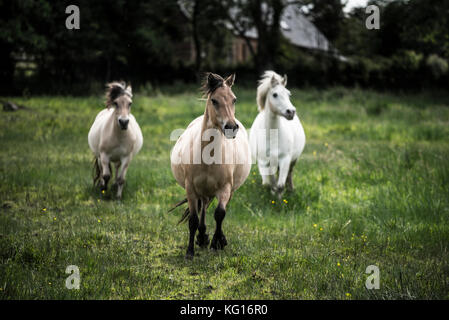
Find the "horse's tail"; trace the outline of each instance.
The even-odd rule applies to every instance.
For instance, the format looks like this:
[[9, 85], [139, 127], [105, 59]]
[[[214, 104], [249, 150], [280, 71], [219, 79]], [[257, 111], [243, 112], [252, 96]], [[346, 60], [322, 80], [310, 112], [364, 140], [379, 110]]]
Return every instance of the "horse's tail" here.
[[[178, 224], [180, 224], [186, 221], [190, 214], [190, 210], [189, 207], [187, 207], [184, 212], [181, 218], [178, 222]], [[182, 205], [188, 202], [187, 198], [186, 198], [177, 203], [173, 208], [168, 211], [169, 212], [173, 211], [173, 210]], [[199, 211], [201, 211], [202, 206], [203, 204], [201, 200], [198, 200]]]
[[99, 166], [97, 158], [94, 155], [93, 164], [93, 183], [95, 187], [98, 183], [100, 178], [101, 172], [100, 166]]
[[[189, 207], [187, 207], [183, 215], [179, 221], [178, 220], [178, 224], [179, 224], [185, 221], [187, 218], [190, 212]], [[172, 212], [173, 210], [182, 205], [188, 202], [187, 198], [186, 198], [182, 200], [181, 201], [174, 205], [174, 207], [169, 210], [168, 213]]]

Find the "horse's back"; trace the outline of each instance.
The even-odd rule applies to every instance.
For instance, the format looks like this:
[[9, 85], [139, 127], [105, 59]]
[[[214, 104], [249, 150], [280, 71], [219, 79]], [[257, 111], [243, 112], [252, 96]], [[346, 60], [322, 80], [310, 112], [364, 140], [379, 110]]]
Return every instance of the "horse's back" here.
[[98, 156], [99, 150], [99, 146], [101, 137], [101, 133], [103, 126], [106, 122], [109, 116], [114, 112], [112, 108], [110, 109], [104, 109], [98, 113], [89, 131], [88, 136], [88, 143], [90, 148], [96, 156]]
[[296, 114], [293, 119], [289, 120], [282, 118], [284, 123], [281, 127], [288, 128], [292, 141], [291, 148], [292, 156], [292, 160], [297, 160], [302, 153], [305, 146], [305, 135], [304, 130], [300, 121]]
[[133, 129], [136, 136], [136, 139], [132, 153], [134, 157], [141, 149], [143, 144], [143, 135], [140, 127], [137, 121], [133, 115], [131, 114], [129, 115], [130, 121], [131, 126], [132, 124], [132, 129]]
[[234, 175], [233, 191], [237, 190], [245, 181], [250, 173], [251, 167], [251, 150], [249, 142], [248, 135], [246, 129], [240, 121], [236, 119], [236, 121], [240, 129], [239, 130], [235, 139], [228, 139], [227, 142], [233, 144], [236, 149], [234, 152], [235, 165], [234, 166]]
[[180, 185], [185, 189], [185, 166], [190, 164], [191, 161], [193, 161], [193, 150], [191, 150], [191, 146], [193, 146], [194, 141], [198, 141], [201, 130], [202, 120], [204, 116], [202, 115], [193, 120], [187, 127], [185, 131], [181, 134], [172, 150], [170, 159], [171, 161], [171, 168], [175, 178]]

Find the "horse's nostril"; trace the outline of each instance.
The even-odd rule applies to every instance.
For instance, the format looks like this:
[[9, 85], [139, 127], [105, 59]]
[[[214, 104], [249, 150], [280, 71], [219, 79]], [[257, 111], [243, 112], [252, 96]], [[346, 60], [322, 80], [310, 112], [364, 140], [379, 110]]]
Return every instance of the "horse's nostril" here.
[[238, 124], [235, 124], [234, 129], [235, 130], [239, 129], [239, 128]]

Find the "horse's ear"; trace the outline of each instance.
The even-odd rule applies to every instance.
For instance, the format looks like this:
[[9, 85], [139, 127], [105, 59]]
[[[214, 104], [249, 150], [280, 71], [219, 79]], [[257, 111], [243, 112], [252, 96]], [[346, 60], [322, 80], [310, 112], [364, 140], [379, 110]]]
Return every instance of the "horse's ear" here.
[[279, 83], [279, 81], [275, 78], [274, 74], [271, 79], [271, 87], [274, 87], [278, 85]]
[[225, 83], [230, 87], [232, 87], [234, 83], [235, 79], [235, 73], [231, 74], [227, 79], [226, 77]]
[[108, 103], [110, 103], [115, 100], [118, 96], [122, 94], [123, 90], [124, 87], [120, 84], [116, 82], [112, 82], [107, 84], [106, 96], [108, 101]]
[[287, 85], [287, 76], [285, 73], [283, 77], [282, 83], [284, 87]]
[[212, 73], [208, 73], [207, 77], [207, 81], [206, 85], [207, 89], [207, 92], [211, 93], [212, 92], [216, 89], [221, 86], [223, 82], [223, 78], [216, 74]]
[[132, 88], [130, 83], [129, 83], [126, 88], [125, 91], [131, 95], [132, 97]]

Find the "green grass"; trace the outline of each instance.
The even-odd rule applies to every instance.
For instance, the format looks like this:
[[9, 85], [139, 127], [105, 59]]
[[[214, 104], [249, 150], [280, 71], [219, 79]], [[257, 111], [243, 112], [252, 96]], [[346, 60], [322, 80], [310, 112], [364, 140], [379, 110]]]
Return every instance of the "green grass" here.
[[[184, 260], [188, 236], [187, 225], [176, 225], [182, 210], [167, 214], [169, 208], [184, 197], [184, 190], [176, 184], [170, 169], [169, 154], [174, 143], [168, 138], [172, 130], [186, 127], [190, 121], [203, 112], [204, 106], [196, 89], [186, 93], [158, 94], [149, 98], [136, 93], [132, 109], [144, 134], [144, 147], [131, 164], [121, 203], [92, 188], [91, 153], [87, 143], [87, 133], [96, 114], [102, 107], [102, 96], [8, 98], [31, 109], [0, 115], [0, 299], [449, 299], [449, 97], [448, 93], [390, 94], [354, 89], [335, 88], [322, 91], [310, 89], [292, 90], [293, 99], [306, 132], [306, 147], [294, 170], [295, 191], [284, 196], [287, 203], [273, 199], [268, 190], [261, 189], [261, 180], [255, 165], [246, 182], [237, 192], [229, 205], [223, 228], [229, 243], [223, 252], [197, 249], [194, 261]], [[239, 89], [234, 90], [239, 99], [236, 115], [248, 129], [256, 115], [255, 90]], [[81, 290], [65, 289], [65, 270], [68, 265], [78, 265], [81, 275]], [[371, 264], [380, 268], [380, 290], [365, 289], [366, 269]], [[212, 207], [207, 216], [208, 229], [211, 234], [215, 225]]]

